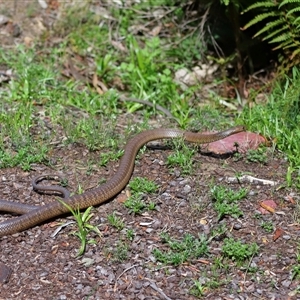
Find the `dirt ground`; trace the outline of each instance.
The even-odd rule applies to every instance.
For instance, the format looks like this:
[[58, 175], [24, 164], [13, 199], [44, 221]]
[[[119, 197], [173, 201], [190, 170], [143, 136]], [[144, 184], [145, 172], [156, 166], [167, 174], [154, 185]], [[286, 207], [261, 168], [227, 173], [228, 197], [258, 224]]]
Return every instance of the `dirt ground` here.
[[[299, 280], [291, 278], [292, 266], [297, 265], [299, 226], [295, 220], [296, 207], [300, 197], [294, 192], [284, 186], [287, 164], [282, 154], [270, 152], [267, 164], [247, 163], [245, 159], [236, 161], [233, 157], [225, 158], [216, 158], [198, 153], [193, 157], [195, 170], [193, 176], [183, 176], [179, 170], [171, 171], [166, 164], [166, 158], [173, 150], [149, 150], [139, 155], [133, 176], [147, 177], [159, 184], [159, 191], [153, 196], [145, 195], [145, 200], [156, 202], [157, 210], [146, 212], [140, 215], [129, 214], [118, 196], [101, 206], [94, 208], [91, 223], [98, 226], [101, 232], [101, 237], [95, 234], [91, 236], [96, 242], [87, 246], [87, 250], [82, 257], [77, 258], [76, 254], [80, 244], [78, 238], [70, 234], [75, 228], [71, 226], [65, 227], [55, 237], [51, 237], [59, 222], [73, 221], [71, 215], [59, 218], [14, 235], [0, 238], [0, 261], [13, 270], [7, 283], [1, 283], [0, 299], [91, 299], [197, 299], [189, 293], [195, 279], [204, 284], [209, 279], [215, 276], [211, 268], [215, 257], [220, 257], [223, 238], [212, 240], [209, 245], [209, 255], [177, 266], [165, 265], [156, 262], [152, 252], [154, 248], [167, 249], [160, 239], [160, 233], [165, 230], [173, 237], [180, 238], [185, 232], [193, 235], [208, 234], [217, 226], [223, 224], [230, 229], [225, 235], [251, 243], [258, 243], [260, 253], [252, 258], [249, 266], [258, 271], [250, 272], [244, 267], [236, 267], [233, 262], [228, 269], [220, 270], [218, 277], [220, 281], [227, 279], [225, 283], [216, 288], [210, 288], [205, 291], [204, 299], [298, 299]], [[75, 193], [79, 182], [84, 190], [96, 187], [101, 179], [111, 177], [116, 170], [118, 162], [110, 162], [107, 167], [99, 168], [88, 174], [88, 160], [92, 157], [96, 160], [100, 153], [87, 151], [82, 145], [74, 144], [66, 148], [58, 144], [51, 153], [52, 167], [36, 164], [30, 172], [23, 171], [19, 168], [0, 169], [0, 199], [12, 200], [40, 205], [54, 200], [53, 196], [38, 194], [32, 190], [31, 180], [38, 175], [57, 172], [67, 178], [70, 191]], [[14, 8], [14, 1], [0, 1], [2, 14], [6, 14], [11, 21], [2, 28], [1, 43], [2, 47], [12, 47], [17, 42], [25, 42], [23, 38], [36, 36], [38, 20], [50, 18], [48, 13], [37, 5], [37, 12], [35, 18], [29, 18], [24, 14], [20, 3]], [[248, 197], [242, 201], [240, 206], [245, 215], [239, 218], [226, 217], [218, 222], [209, 190], [212, 182], [226, 185], [235, 189], [245, 187], [249, 189]], [[257, 183], [226, 183], [226, 178], [239, 173], [248, 173], [256, 177], [279, 182], [275, 187], [261, 185]], [[132, 229], [135, 233], [133, 240], [128, 242], [125, 231], [119, 231], [110, 225], [106, 217], [114, 212], [123, 220], [127, 229]], [[276, 213], [260, 213], [260, 203], [265, 200], [272, 200], [277, 204]], [[127, 258], [120, 262], [116, 256], [124, 244], [127, 244]], [[273, 232], [267, 232], [261, 227], [262, 222], [271, 222], [274, 228]], [[11, 217], [3, 213], [0, 217], [0, 221]], [[281, 233], [276, 239], [276, 231]], [[134, 118], [142, 117], [137, 114]]]

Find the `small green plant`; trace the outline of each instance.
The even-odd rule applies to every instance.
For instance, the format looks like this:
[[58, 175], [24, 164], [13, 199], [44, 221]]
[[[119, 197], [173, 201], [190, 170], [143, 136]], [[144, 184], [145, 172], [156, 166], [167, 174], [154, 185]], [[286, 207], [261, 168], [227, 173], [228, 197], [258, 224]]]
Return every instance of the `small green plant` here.
[[134, 238], [135, 234], [133, 229], [127, 229], [126, 234], [126, 236], [131, 242]]
[[211, 189], [211, 193], [214, 200], [215, 200], [214, 207], [218, 213], [218, 219], [222, 218], [226, 215], [230, 215], [236, 218], [237, 218], [243, 215], [243, 213], [236, 202], [246, 197], [248, 190], [244, 188], [242, 188], [237, 191], [227, 188], [223, 186], [218, 186], [214, 185]]
[[235, 155], [232, 157], [234, 157], [234, 161], [240, 161], [243, 157], [243, 155], [241, 153], [237, 152], [233, 154]]
[[248, 162], [254, 162], [258, 163], [265, 164], [267, 163], [267, 159], [266, 148], [263, 148], [261, 147], [257, 149], [249, 149], [247, 152], [246, 158]]
[[118, 150], [120, 151], [112, 151], [105, 153], [101, 153], [100, 156], [100, 160], [99, 165], [102, 166], [106, 166], [109, 161], [114, 161], [118, 160], [122, 156], [124, 152], [123, 150]]
[[151, 181], [146, 178], [138, 177], [136, 177], [129, 182], [129, 187], [130, 187], [132, 191], [132, 195], [124, 202], [124, 206], [129, 209], [130, 212], [135, 214], [139, 214], [145, 210], [146, 209], [150, 210], [154, 210], [156, 208], [156, 204], [154, 202], [150, 202], [148, 205], [144, 200], [143, 202], [143, 194], [146, 193], [154, 193], [157, 189], [158, 188], [157, 184]]
[[215, 272], [219, 269], [226, 269], [224, 264], [223, 261], [222, 257], [218, 256], [213, 259], [212, 271]]
[[194, 154], [195, 151], [190, 147], [189, 147], [182, 142], [184, 141], [178, 140], [174, 140], [175, 148], [175, 152], [167, 157], [167, 164], [170, 166], [178, 166], [180, 167], [183, 174], [187, 175], [192, 173], [192, 166], [193, 162], [192, 158]]
[[124, 222], [123, 221], [120, 217], [116, 216], [115, 212], [113, 212], [113, 213], [107, 216], [107, 219], [111, 226], [112, 225], [114, 227], [119, 231], [121, 231], [125, 226]]
[[218, 185], [214, 185], [210, 190], [214, 200], [219, 201], [217, 202], [226, 201], [230, 203], [233, 203], [242, 199], [246, 197], [248, 193], [248, 190], [244, 188], [240, 188], [239, 190], [235, 191], [231, 189], [221, 185], [217, 186]]
[[237, 218], [243, 216], [243, 211], [239, 208], [238, 204], [234, 203], [228, 203], [216, 202], [214, 205], [214, 207], [218, 213], [218, 221], [226, 215], [229, 215], [235, 218]]
[[161, 236], [162, 242], [167, 244], [171, 251], [161, 251], [157, 248], [153, 250], [153, 254], [157, 261], [167, 264], [179, 265], [184, 262], [190, 259], [197, 258], [207, 254], [208, 248], [207, 243], [207, 239], [203, 236], [196, 238], [190, 234], [187, 234], [183, 236], [182, 240], [177, 240], [173, 239], [166, 233], [162, 233]]
[[219, 225], [215, 228], [213, 228], [210, 235], [212, 237], [209, 239], [215, 239], [219, 240], [223, 238], [228, 230], [225, 224], [221, 224]]
[[109, 53], [103, 56], [99, 56], [97, 62], [97, 71], [98, 75], [102, 78], [104, 77], [105, 78], [108, 72], [113, 68], [112, 59], [113, 58], [111, 54]]
[[125, 261], [128, 257], [128, 250], [129, 248], [127, 244], [119, 241], [116, 246], [113, 253], [113, 260], [116, 261], [121, 262]]
[[271, 222], [263, 222], [262, 221], [261, 226], [267, 233], [272, 233], [274, 229], [273, 223]]
[[232, 238], [225, 238], [224, 241], [222, 248], [222, 252], [224, 257], [227, 257], [239, 263], [241, 263], [246, 260], [250, 258], [258, 253], [259, 247], [256, 243], [249, 244], [243, 243], [243, 242], [239, 240], [235, 240]]
[[124, 202], [124, 206], [129, 209], [129, 212], [134, 214], [138, 214], [142, 213], [147, 206], [145, 202], [142, 200], [142, 196], [140, 195], [132, 195]]
[[147, 205], [148, 210], [156, 210], [156, 203], [151, 201], [148, 203], [148, 207]]
[[199, 298], [200, 297], [204, 296], [205, 292], [207, 289], [207, 287], [199, 282], [198, 280], [193, 280], [193, 285], [189, 291], [190, 294], [194, 296]]
[[293, 266], [292, 271], [292, 279], [299, 278], [300, 276], [300, 264], [296, 264], [298, 265]]
[[[81, 256], [85, 251], [87, 242], [87, 236], [90, 231], [94, 231], [96, 233], [100, 236], [101, 236], [101, 234], [98, 228], [88, 223], [89, 221], [92, 217], [91, 211], [93, 207], [89, 207], [83, 212], [85, 213], [81, 213], [79, 209], [73, 209], [66, 203], [62, 200], [58, 199], [59, 202], [63, 205], [71, 212], [75, 219], [77, 223], [78, 231], [73, 232], [73, 234], [79, 238], [81, 243], [80, 249], [78, 250], [77, 255], [77, 256]], [[89, 241], [92, 243], [95, 241]]]
[[157, 189], [158, 188], [157, 184], [152, 181], [148, 180], [150, 179], [139, 177], [135, 177], [129, 182], [129, 186], [133, 192], [140, 193], [154, 193]]
[[212, 270], [212, 273], [207, 277], [201, 276], [201, 280], [202, 282], [201, 284], [200, 280], [196, 280], [192, 279], [193, 281], [193, 286], [189, 289], [190, 294], [195, 296], [196, 297], [200, 298], [205, 295], [206, 292], [211, 289], [216, 289], [220, 287], [222, 285], [226, 284], [227, 280], [221, 280], [220, 278], [220, 274], [215, 272], [215, 270]]
[[300, 278], [300, 250], [299, 252], [300, 247], [298, 245], [298, 250], [296, 254], [296, 256], [297, 264], [292, 267], [292, 279]]

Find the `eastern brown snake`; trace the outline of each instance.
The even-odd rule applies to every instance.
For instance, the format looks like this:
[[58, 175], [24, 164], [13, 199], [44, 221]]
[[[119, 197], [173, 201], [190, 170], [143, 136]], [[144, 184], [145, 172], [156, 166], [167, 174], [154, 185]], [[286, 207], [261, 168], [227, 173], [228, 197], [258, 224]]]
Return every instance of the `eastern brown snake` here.
[[[126, 185], [130, 179], [133, 171], [136, 156], [140, 148], [149, 141], [161, 139], [183, 138], [185, 141], [202, 144], [205, 144], [222, 139], [226, 137], [245, 130], [245, 126], [236, 126], [220, 132], [209, 134], [204, 134], [184, 131], [177, 129], [167, 129], [163, 128], [144, 131], [136, 135], [126, 144], [123, 157], [121, 158], [118, 170], [112, 178], [102, 185], [94, 189], [85, 192], [81, 194], [74, 195], [63, 200], [66, 203], [73, 209], [83, 209], [92, 206], [98, 205], [110, 199], [120, 192]], [[33, 207], [32, 205], [28, 205], [27, 210], [25, 205], [19, 203], [2, 200], [0, 202], [0, 211], [17, 212], [23, 215], [9, 219], [0, 223], [0, 237], [16, 233], [27, 229], [47, 220], [69, 212], [68, 208], [58, 201], [52, 202], [46, 205]], [[20, 210], [16, 211], [19, 206]]]

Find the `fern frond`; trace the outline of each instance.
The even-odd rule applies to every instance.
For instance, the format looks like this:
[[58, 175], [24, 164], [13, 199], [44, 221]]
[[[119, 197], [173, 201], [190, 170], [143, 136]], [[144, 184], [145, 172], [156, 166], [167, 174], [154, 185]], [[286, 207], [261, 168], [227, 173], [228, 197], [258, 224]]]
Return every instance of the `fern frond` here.
[[[295, 25], [299, 23], [300, 23], [300, 16], [298, 17], [293, 21], [293, 25]], [[296, 27], [299, 28], [300, 24]]]
[[291, 48], [295, 48], [295, 46], [298, 50], [299, 46], [299, 42], [298, 44], [296, 43], [294, 42], [296, 41], [287, 41], [286, 45], [282, 44], [282, 49], [286, 50]]
[[[268, 40], [272, 38], [274, 36], [276, 36], [283, 31], [288, 30], [289, 28], [288, 24], [287, 26], [286, 24], [285, 26], [270, 33], [270, 34], [263, 38], [263, 40]], [[255, 37], [257, 35], [256, 33]]]
[[287, 16], [288, 16], [296, 12], [300, 12], [300, 3], [299, 1], [299, 6], [290, 10], [287, 12]]
[[271, 0], [267, 1], [261, 2], [257, 2], [251, 5], [244, 10], [241, 14], [243, 14], [249, 11], [250, 10], [257, 8], [264, 7], [274, 7], [278, 4], [273, 3], [275, 2]]
[[284, 5], [294, 3], [299, 3], [300, 5], [300, 0], [284, 0], [283, 2], [279, 4], [278, 8], [280, 8]]
[[273, 48], [272, 49], [272, 50], [276, 50], [280, 49], [285, 50], [285, 53], [288, 49], [295, 48], [296, 46], [293, 42], [293, 41], [289, 39], [289, 40], [286, 41]]
[[278, 16], [278, 12], [272, 11], [270, 12], [258, 15], [244, 26], [242, 29], [243, 30], [244, 30], [258, 23], [259, 22], [260, 22], [265, 19], [271, 17]]
[[280, 43], [288, 41], [290, 41], [292, 37], [290, 33], [289, 32], [285, 32], [287, 33], [284, 33], [276, 37], [270, 41], [268, 42], [271, 43]]
[[268, 23], [267, 26], [264, 27], [253, 36], [256, 37], [265, 32], [271, 30], [269, 29], [274, 29], [275, 27], [280, 25], [281, 26], [285, 24], [285, 19], [281, 18], [277, 19], [273, 21]]

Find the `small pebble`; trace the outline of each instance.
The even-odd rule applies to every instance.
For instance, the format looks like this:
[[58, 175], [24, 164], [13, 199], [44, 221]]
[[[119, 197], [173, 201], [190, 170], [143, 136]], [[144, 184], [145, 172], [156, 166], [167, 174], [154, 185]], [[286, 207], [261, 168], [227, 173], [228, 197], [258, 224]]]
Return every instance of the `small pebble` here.
[[185, 185], [183, 189], [182, 193], [186, 194], [190, 193], [192, 188], [191, 187], [190, 185]]
[[283, 286], [287, 288], [291, 285], [291, 281], [289, 280], [285, 280], [281, 282], [282, 286]]
[[189, 181], [188, 179], [184, 179], [180, 181], [179, 184], [182, 185], [186, 185], [190, 182]]
[[243, 226], [239, 223], [235, 223], [233, 226], [234, 229], [236, 230], [240, 230], [242, 227]]

